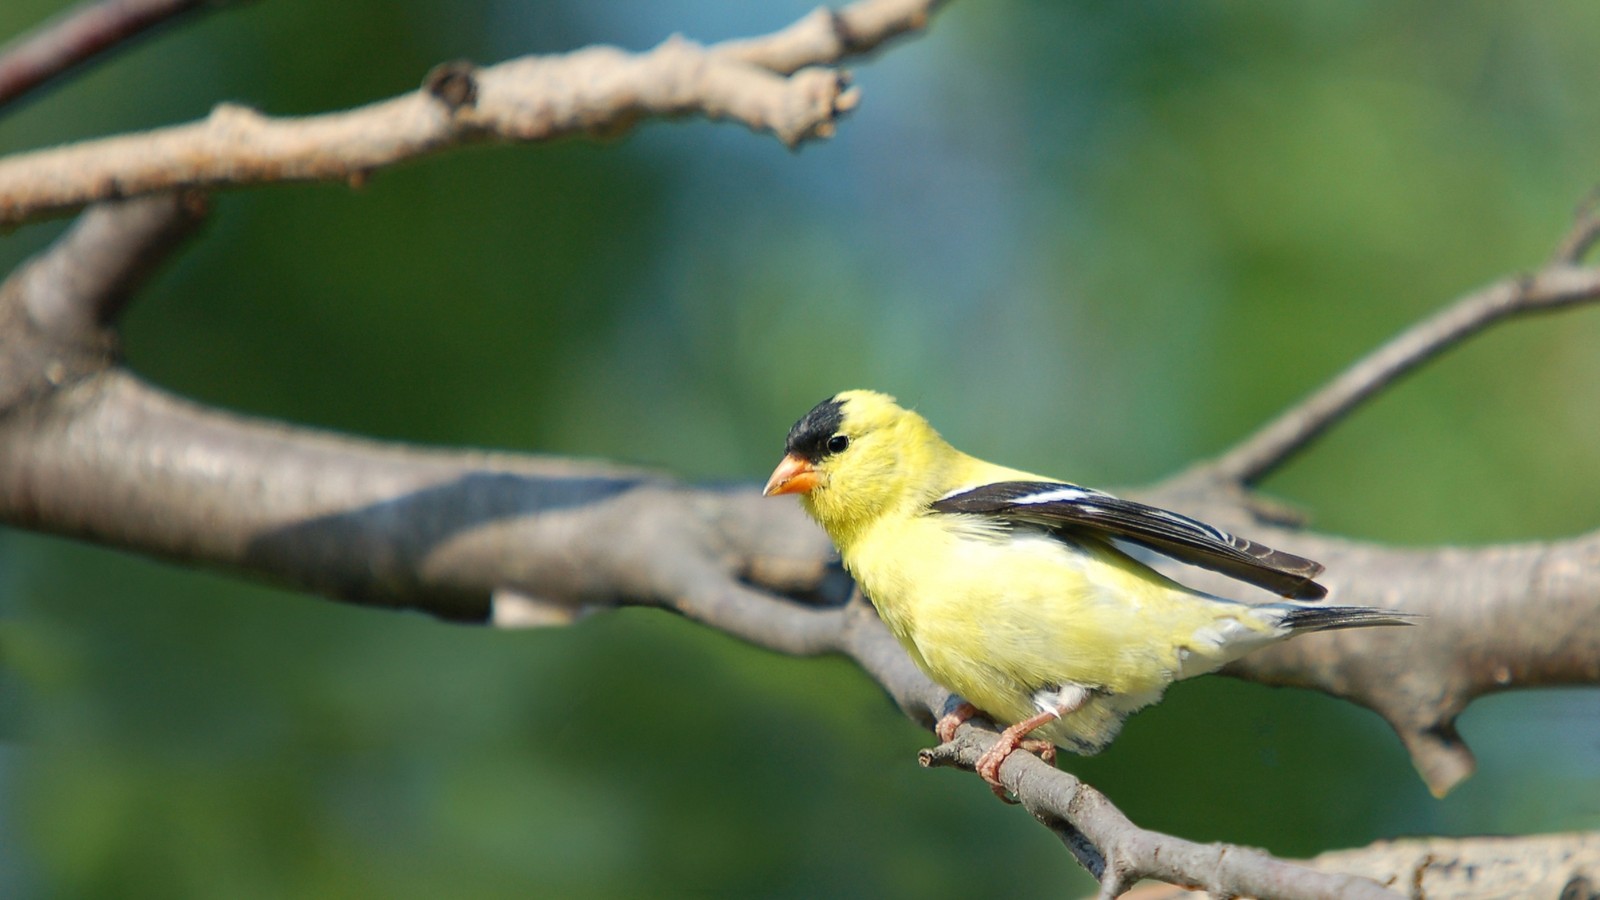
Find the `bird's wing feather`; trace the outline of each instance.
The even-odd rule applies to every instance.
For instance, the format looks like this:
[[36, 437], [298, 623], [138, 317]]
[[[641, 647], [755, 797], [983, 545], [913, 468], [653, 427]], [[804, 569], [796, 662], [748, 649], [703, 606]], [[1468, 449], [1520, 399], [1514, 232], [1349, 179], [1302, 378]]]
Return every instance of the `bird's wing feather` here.
[[1054, 529], [1091, 531], [1130, 541], [1182, 562], [1209, 569], [1294, 599], [1313, 600], [1326, 596], [1326, 588], [1312, 580], [1324, 569], [1321, 564], [1244, 539], [1183, 515], [1069, 483], [1030, 481], [1003, 481], [946, 494], [931, 505], [934, 512], [971, 514], [1041, 524]]

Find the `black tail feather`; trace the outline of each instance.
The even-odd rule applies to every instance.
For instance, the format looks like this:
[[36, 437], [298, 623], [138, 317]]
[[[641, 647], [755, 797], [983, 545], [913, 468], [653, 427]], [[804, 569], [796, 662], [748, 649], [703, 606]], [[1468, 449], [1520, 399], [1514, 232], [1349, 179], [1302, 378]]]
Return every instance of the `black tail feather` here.
[[1379, 608], [1357, 607], [1317, 607], [1296, 605], [1286, 610], [1281, 623], [1286, 628], [1297, 633], [1360, 627], [1398, 625], [1414, 625], [1422, 617], [1417, 614]]

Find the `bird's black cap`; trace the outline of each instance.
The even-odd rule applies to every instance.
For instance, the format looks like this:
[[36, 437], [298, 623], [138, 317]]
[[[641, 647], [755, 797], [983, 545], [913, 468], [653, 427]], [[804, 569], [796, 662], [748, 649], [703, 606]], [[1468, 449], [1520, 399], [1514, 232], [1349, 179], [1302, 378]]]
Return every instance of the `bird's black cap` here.
[[792, 427], [787, 437], [785, 449], [786, 453], [795, 455], [813, 463], [820, 461], [827, 453], [827, 442], [843, 425], [842, 402], [836, 397], [830, 397], [813, 408]]

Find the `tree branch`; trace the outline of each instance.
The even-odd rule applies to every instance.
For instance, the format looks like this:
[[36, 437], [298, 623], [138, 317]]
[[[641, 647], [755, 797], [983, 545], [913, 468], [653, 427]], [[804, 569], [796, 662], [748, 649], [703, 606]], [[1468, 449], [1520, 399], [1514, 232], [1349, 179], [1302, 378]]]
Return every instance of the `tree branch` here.
[[[116, 366], [112, 325], [126, 295], [200, 218], [192, 200], [168, 195], [97, 209], [0, 289], [0, 521], [287, 584], [330, 597], [509, 627], [564, 622], [587, 609], [627, 603], [661, 606], [780, 653], [844, 653], [859, 663], [913, 719], [927, 726], [953, 699], [912, 664], [859, 595], [846, 602], [825, 538], [790, 504], [761, 500], [755, 491], [687, 488], [654, 473], [584, 461], [408, 448], [250, 419], [197, 406], [152, 388]], [[1489, 325], [1525, 311], [1568, 307], [1600, 293], [1598, 270], [1576, 267], [1600, 230], [1581, 221], [1544, 271], [1489, 287], [1412, 329], [1227, 455], [1141, 496], [1327, 562], [1337, 600], [1428, 613], [1425, 628], [1312, 635], [1247, 657], [1228, 673], [1268, 683], [1317, 687], [1375, 708], [1400, 732], [1430, 787], [1441, 794], [1472, 769], [1452, 723], [1473, 697], [1498, 689], [1600, 680], [1600, 534], [1543, 545], [1404, 551], [1288, 529], [1260, 518], [1260, 501], [1244, 489], [1402, 374]], [[606, 48], [479, 69], [457, 64], [435, 69], [423, 91], [357, 110], [300, 120], [273, 120], [225, 106], [204, 123], [0, 160], [0, 220], [18, 221], [102, 197], [194, 184], [211, 186], [299, 178], [360, 178], [373, 168], [472, 139], [540, 140], [561, 133], [627, 128], [641, 116], [692, 113], [733, 118], [795, 140], [822, 135], [854, 97], [828, 72], [816, 94], [792, 97], [810, 65], [865, 51], [922, 23], [937, 3], [871, 0], [832, 14], [816, 14], [770, 37], [701, 49], [677, 40], [637, 56]], [[1002, 780], [1099, 880], [1107, 897], [1148, 876], [1229, 893], [1281, 896], [1391, 896], [1371, 880], [1316, 872], [1241, 847], [1201, 845], [1137, 828], [1090, 786], [1023, 753], [1001, 768]], [[977, 721], [922, 757], [926, 765], [970, 765], [995, 737]], [[771, 111], [793, 101], [804, 111], [782, 125]], [[105, 154], [150, 154], [123, 165]]]
[[[1263, 852], [1228, 844], [1199, 844], [1134, 826], [1101, 792], [1030, 754], [1014, 753], [1000, 769], [1001, 782], [1018, 796], [1023, 806], [1042, 824], [1051, 829], [1100, 883], [1100, 899], [1111, 900], [1145, 877], [1196, 887], [1221, 896], [1260, 896], [1289, 900], [1321, 898], [1395, 898], [1399, 896], [1367, 878], [1311, 869], [1275, 858]], [[956, 765], [971, 769], [996, 736], [991, 730], [967, 729], [950, 742], [922, 752], [920, 759], [924, 766]]]
[[[860, 663], [914, 719], [928, 726], [950, 697], [922, 676], [860, 599], [843, 607], [828, 606], [827, 540], [792, 505], [763, 500], [754, 492], [683, 489], [649, 473], [569, 460], [403, 448], [241, 418], [187, 404], [112, 369], [16, 405], [0, 418], [0, 519], [201, 565], [222, 566], [342, 599], [427, 611], [446, 618], [509, 625], [567, 620], [584, 609], [627, 601], [668, 607], [763, 646], [790, 653], [844, 652]], [[1374, 549], [1346, 543], [1332, 586], [1342, 599], [1403, 591], [1406, 607], [1438, 597], [1436, 620], [1405, 633], [1426, 639], [1379, 653], [1381, 633], [1315, 636], [1281, 646], [1307, 654], [1298, 661], [1261, 652], [1241, 676], [1313, 685], [1358, 698], [1373, 660], [1399, 660], [1416, 686], [1483, 671], [1481, 662], [1499, 655], [1524, 662], [1492, 680], [1501, 687], [1550, 676], [1524, 664], [1548, 648], [1509, 628], [1485, 628], [1494, 606], [1522, 596], [1527, 559], [1509, 558], [1495, 571], [1482, 556], [1444, 558], [1397, 584], [1393, 569], [1419, 565], [1414, 558], [1374, 564]], [[1193, 884], [1277, 884], [1293, 870], [1250, 852], [1201, 847], [1128, 827], [1112, 806], [1068, 776], [1018, 756], [1001, 774], [1112, 891], [1146, 874]], [[1565, 562], [1554, 550], [1539, 557], [1544, 583], [1581, 595], [1596, 566]], [[1472, 579], [1505, 585], [1502, 598], [1478, 604], [1460, 602]], [[1458, 662], [1453, 644], [1473, 632], [1503, 639]], [[975, 745], [940, 751], [929, 760], [969, 761], [993, 736], [980, 734]], [[1289, 534], [1285, 544], [1295, 550], [1335, 539]], [[1209, 519], [1228, 514], [1229, 500], [1206, 499]], [[1595, 634], [1580, 614], [1565, 638]], [[760, 589], [809, 595], [808, 604], [783, 600]], [[1363, 893], [1370, 886], [1341, 880], [1339, 890]], [[1570, 659], [1598, 658], [1572, 643]], [[1373, 681], [1395, 669], [1383, 661]]]
[[[658, 605], [785, 654], [846, 653], [879, 681], [914, 720], [928, 726], [952, 699], [917, 670], [860, 598], [841, 607], [825, 538], [791, 504], [764, 501], [753, 491], [687, 489], [651, 473], [590, 462], [398, 447], [238, 417], [189, 404], [145, 385], [101, 353], [70, 379], [35, 378], [40, 387], [0, 408], [0, 520], [200, 565], [221, 566], [337, 598], [507, 626], [567, 621], [585, 609], [627, 603]], [[1514, 687], [1600, 681], [1600, 535], [1544, 545], [1405, 551], [1297, 531], [1256, 519], [1252, 494], [1198, 470], [1141, 495], [1330, 564], [1328, 583], [1339, 602], [1393, 606], [1430, 615], [1426, 627], [1314, 635], [1251, 654], [1228, 673], [1262, 682], [1316, 687], [1376, 709], [1400, 732], [1430, 787], [1440, 794], [1471, 771], [1471, 758], [1452, 728], [1455, 717], [1476, 695]], [[171, 197], [100, 208], [0, 288], [0, 316], [27, 327], [1, 329], [0, 364], [19, 371], [108, 328], [115, 301], [181, 233], [186, 207]], [[1064, 773], [1019, 755], [1001, 773], [1022, 800], [1113, 893], [1143, 877], [1292, 897], [1300, 891], [1360, 896], [1375, 888], [1364, 881], [1313, 879], [1279, 860], [1236, 848], [1200, 846], [1135, 828], [1101, 796]], [[994, 736], [975, 727], [925, 758], [931, 764], [970, 764]]]
[[527, 57], [472, 72], [473, 87], [460, 93], [467, 103], [424, 89], [353, 110], [294, 119], [274, 119], [242, 106], [222, 104], [200, 122], [17, 155], [0, 161], [0, 224], [12, 224], [95, 201], [184, 187], [211, 188], [286, 181], [364, 181], [373, 171], [475, 140], [542, 141], [577, 133], [612, 135], [631, 128], [640, 118], [700, 114], [712, 119], [733, 119], [772, 133], [790, 145], [831, 132], [832, 123], [856, 101], [836, 72], [811, 69], [789, 78], [721, 59], [686, 41], [672, 39], [645, 54], [635, 55], [613, 48], [595, 47], [552, 58]]
[[[1143, 500], [1198, 516], [1217, 525], [1324, 563], [1330, 603], [1394, 608], [1426, 616], [1417, 628], [1355, 630], [1306, 636], [1255, 651], [1226, 668], [1223, 673], [1264, 684], [1314, 688], [1374, 710], [1388, 722], [1405, 744], [1420, 775], [1436, 796], [1443, 796], [1476, 768], [1472, 755], [1455, 728], [1455, 720], [1475, 697], [1516, 688], [1600, 683], [1600, 531], [1562, 541], [1461, 548], [1402, 549], [1288, 528], [1257, 516], [1250, 494], [1191, 475], [1136, 493]], [[1239, 584], [1193, 568], [1168, 573], [1204, 590], [1238, 597]]]
[[[818, 13], [769, 38], [707, 48], [673, 37], [649, 52], [634, 54], [610, 47], [592, 47], [557, 56], [524, 57], [481, 69], [457, 63], [433, 71], [421, 90], [352, 110], [299, 118], [272, 118], [241, 106], [222, 103], [200, 122], [14, 155], [0, 160], [0, 225], [15, 224], [98, 201], [179, 188], [213, 188], [286, 181], [363, 181], [376, 170], [468, 142], [487, 140], [539, 142], [574, 134], [614, 136], [647, 118], [698, 115], [741, 122], [753, 130], [771, 133], [790, 146], [833, 135], [837, 120], [860, 99], [840, 72], [810, 67], [788, 74], [781, 71], [798, 60], [831, 64], [924, 24], [938, 0], [865, 0], [827, 17], [853, 30], [835, 30], [831, 42], [818, 37]], [[774, 63], [780, 72], [751, 60]]]
[[[1229, 666], [1225, 673], [1265, 683], [1314, 687], [1374, 709], [1396, 730], [1431, 792], [1441, 797], [1475, 770], [1475, 760], [1454, 726], [1458, 715], [1478, 696], [1510, 688], [1600, 683], [1600, 531], [1568, 541], [1465, 549], [1401, 550], [1285, 529], [1247, 489], [1384, 388], [1411, 371], [1494, 324], [1525, 314], [1570, 308], [1600, 298], [1600, 269], [1575, 266], [1600, 237], [1600, 220], [1591, 199], [1560, 242], [1550, 264], [1531, 275], [1504, 280], [1461, 298], [1394, 338], [1216, 460], [1196, 467], [1144, 494], [1147, 499], [1253, 535], [1325, 563], [1331, 597], [1339, 603], [1397, 608], [1427, 616], [1425, 628], [1320, 635], [1265, 648]], [[1184, 573], [1185, 580], [1222, 594], [1237, 587], [1206, 573]]]
[[47, 251], [24, 263], [0, 287], [0, 413], [21, 404], [26, 398], [46, 396], [66, 384], [103, 372], [115, 359], [118, 338], [111, 327], [123, 304], [165, 258], [196, 228], [206, 213], [204, 198], [198, 195], [160, 195], [120, 204], [109, 204], [90, 211]]
[[1529, 313], [1551, 311], [1600, 298], [1600, 268], [1582, 268], [1560, 261], [1531, 275], [1502, 280], [1466, 296], [1396, 336], [1297, 405], [1290, 408], [1215, 461], [1203, 466], [1209, 476], [1249, 486], [1259, 482], [1369, 399], [1430, 360], [1502, 320]]
[[[1364, 879], [1314, 872], [1256, 851], [1221, 844], [1201, 845], [1134, 826], [1107, 798], [1075, 777], [1026, 753], [1017, 753], [1001, 767], [1001, 779], [1033, 816], [1059, 837], [1077, 860], [1101, 882], [1101, 897], [1115, 897], [1139, 879], [1149, 877], [1206, 887], [1219, 893], [1283, 897], [1393, 897], [1391, 893]], [[927, 678], [904, 653], [857, 590], [843, 611], [837, 647], [884, 687], [908, 716], [926, 728], [960, 700]], [[980, 719], [963, 723], [953, 741], [921, 752], [918, 759], [924, 767], [955, 765], [970, 770], [998, 735]]]
[[943, 0], [883, 0], [871, 3], [856, 3], [838, 10], [820, 7], [787, 28], [767, 36], [728, 41], [718, 45], [717, 51], [731, 58], [787, 75], [808, 66], [829, 65], [846, 58], [868, 54], [892, 39], [923, 30]]
[[1595, 187], [1580, 205], [1575, 216], [1574, 225], [1560, 243], [1550, 262], [1550, 266], [1579, 265], [1598, 241], [1600, 243], [1600, 187]]
[[[497, 592], [502, 603], [537, 603], [568, 618], [588, 607], [628, 602], [674, 606], [700, 619], [736, 626], [753, 614], [747, 597], [727, 585], [738, 574], [761, 576], [789, 589], [822, 583], [827, 543], [793, 508], [763, 503], [750, 491], [693, 491], [651, 473], [571, 460], [397, 447], [225, 414], [189, 404], [115, 370], [61, 389], [50, 401], [15, 408], [0, 429], [0, 518], [11, 524], [106, 543], [186, 563], [221, 567], [351, 602], [420, 610], [451, 620], [488, 621]], [[805, 608], [763, 607], [772, 628], [802, 634]]]
[[220, 0], [91, 0], [66, 11], [54, 19], [0, 47], [0, 109], [51, 80], [127, 44], [157, 27], [185, 14], [217, 6]]
[[210, 210], [206, 196], [196, 191], [184, 194], [163, 194], [94, 207], [77, 221], [57, 249], [22, 267], [14, 277], [31, 319], [52, 338], [64, 342], [97, 341], [114, 323], [123, 306], [169, 254], [194, 232]]
[[[1412, 897], [1447, 898], [1513, 897], [1591, 898], [1600, 886], [1600, 834], [1588, 832], [1519, 837], [1420, 838], [1377, 842], [1367, 847], [1323, 853], [1301, 864], [1321, 870], [1355, 873], [1405, 891]], [[1127, 900], [1200, 900], [1202, 895], [1175, 886], [1150, 884], [1127, 894]]]

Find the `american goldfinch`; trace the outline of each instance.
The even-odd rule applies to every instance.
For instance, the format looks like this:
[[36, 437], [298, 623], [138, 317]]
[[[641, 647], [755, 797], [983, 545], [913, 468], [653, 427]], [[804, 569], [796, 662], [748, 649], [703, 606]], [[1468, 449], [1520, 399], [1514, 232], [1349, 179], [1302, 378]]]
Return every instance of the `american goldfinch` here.
[[[976, 770], [1003, 797], [997, 774], [1005, 758], [1021, 745], [1052, 758], [1055, 745], [1089, 756], [1113, 741], [1127, 715], [1156, 701], [1173, 681], [1208, 673], [1257, 648], [1306, 632], [1360, 626], [1410, 624], [1408, 615], [1382, 609], [1322, 606], [1298, 601], [1324, 597], [1320, 564], [1236, 537], [1186, 516], [974, 458], [947, 444], [925, 419], [881, 393], [856, 390], [840, 393], [811, 409], [788, 433], [785, 455], [765, 487], [765, 495], [799, 494], [805, 509], [828, 532], [849, 570], [890, 630], [927, 676], [967, 701], [937, 724], [940, 740], [950, 740], [961, 721], [981, 712], [1007, 727]], [[1254, 606], [1181, 586], [1119, 550], [1112, 541], [1127, 541], [1293, 598]]]

